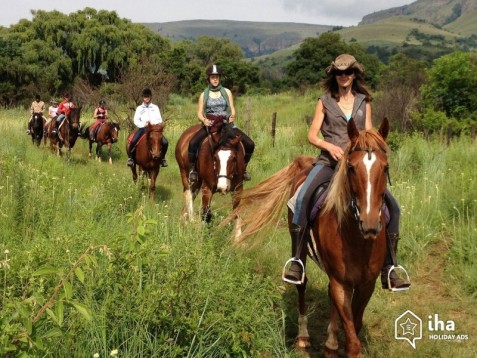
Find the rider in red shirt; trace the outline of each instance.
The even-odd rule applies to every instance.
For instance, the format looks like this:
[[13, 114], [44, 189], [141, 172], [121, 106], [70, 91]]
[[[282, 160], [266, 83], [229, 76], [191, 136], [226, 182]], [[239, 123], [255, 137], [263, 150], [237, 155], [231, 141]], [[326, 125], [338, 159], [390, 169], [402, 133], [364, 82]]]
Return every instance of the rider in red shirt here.
[[64, 96], [64, 100], [59, 104], [57, 112], [58, 116], [55, 124], [55, 128], [53, 129], [52, 133], [56, 134], [59, 126], [63, 119], [68, 115], [69, 115], [71, 109], [76, 107], [75, 106], [71, 99], [69, 94], [65, 94]]
[[99, 102], [99, 107], [96, 108], [94, 114], [94, 119], [96, 119], [95, 123], [94, 123], [90, 126], [89, 130], [90, 140], [94, 140], [96, 130], [100, 124], [105, 122], [107, 120], [108, 116], [108, 112], [106, 108], [105, 109], [106, 102], [102, 98]]

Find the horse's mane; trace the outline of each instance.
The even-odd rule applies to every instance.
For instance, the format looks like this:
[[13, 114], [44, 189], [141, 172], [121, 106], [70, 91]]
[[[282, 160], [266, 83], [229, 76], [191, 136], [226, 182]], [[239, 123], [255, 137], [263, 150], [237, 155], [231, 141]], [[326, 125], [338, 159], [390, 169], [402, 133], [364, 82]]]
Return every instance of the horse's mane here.
[[232, 139], [236, 137], [236, 135], [234, 131], [231, 123], [224, 123], [221, 128], [220, 133], [219, 140], [217, 144], [218, 147], [226, 145], [228, 143], [229, 139]]
[[348, 181], [348, 176], [347, 163], [350, 153], [355, 147], [368, 148], [377, 148], [388, 154], [391, 151], [385, 141], [377, 131], [373, 129], [369, 130], [361, 131], [356, 141], [348, 143], [345, 152], [340, 161], [337, 169], [329, 187], [329, 192], [323, 207], [322, 214], [330, 213], [332, 212], [336, 215], [338, 223], [342, 223], [348, 216], [349, 212], [349, 205], [351, 197], [350, 188]]

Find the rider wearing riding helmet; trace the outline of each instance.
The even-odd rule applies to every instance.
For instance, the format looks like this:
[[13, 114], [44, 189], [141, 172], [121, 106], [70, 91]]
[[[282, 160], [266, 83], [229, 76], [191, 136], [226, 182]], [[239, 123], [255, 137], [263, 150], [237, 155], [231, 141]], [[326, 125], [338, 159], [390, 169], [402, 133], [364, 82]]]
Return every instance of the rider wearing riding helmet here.
[[[196, 169], [197, 154], [201, 143], [207, 136], [209, 132], [214, 133], [220, 126], [224, 120], [228, 120], [228, 122], [233, 123], [235, 118], [235, 108], [232, 94], [230, 90], [220, 85], [222, 71], [220, 67], [214, 64], [209, 66], [206, 70], [206, 75], [208, 86], [200, 95], [198, 103], [197, 119], [204, 124], [192, 138], [189, 144], [188, 154], [189, 158], [189, 181], [194, 182], [198, 180], [198, 175]], [[242, 136], [242, 143], [245, 150], [245, 154], [244, 158], [246, 167], [252, 156], [254, 149], [254, 142], [244, 133], [233, 124], [234, 134]], [[251, 178], [246, 169], [244, 175], [244, 180], [250, 180]]]
[[106, 108], [105, 107], [106, 103], [104, 99], [99, 100], [99, 105], [95, 110], [94, 115], [94, 119], [96, 119], [95, 124], [91, 125], [89, 131], [91, 141], [92, 140], [94, 140], [95, 132], [99, 125], [103, 123], [107, 120], [108, 116], [108, 112]]
[[[135, 164], [135, 151], [137, 142], [146, 131], [146, 127], [149, 123], [153, 125], [163, 123], [163, 121], [159, 107], [151, 102], [152, 92], [149, 88], [145, 88], [142, 93], [143, 103], [137, 107], [134, 117], [134, 123], [138, 129], [135, 133], [130, 143], [129, 157], [127, 163], [128, 166], [133, 167]], [[161, 165], [163, 168], [168, 166], [167, 160], [165, 158], [168, 148], [168, 141], [164, 135], [161, 142], [162, 149], [161, 153], [162, 158]]]

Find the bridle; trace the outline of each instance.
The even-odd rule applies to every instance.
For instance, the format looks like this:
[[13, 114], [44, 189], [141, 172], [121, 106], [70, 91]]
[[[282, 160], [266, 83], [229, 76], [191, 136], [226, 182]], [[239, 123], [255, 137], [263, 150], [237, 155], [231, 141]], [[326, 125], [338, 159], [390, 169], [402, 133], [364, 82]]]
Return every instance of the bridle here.
[[[353, 170], [353, 166], [351, 164], [349, 160], [349, 155], [353, 152], [359, 151], [368, 153], [368, 160], [371, 160], [371, 154], [374, 152], [379, 151], [383, 153], [387, 156], [387, 152], [381, 148], [367, 147], [354, 146], [349, 150], [348, 155], [346, 160], [347, 170], [347, 177], [350, 178], [351, 171]], [[350, 208], [356, 221], [359, 221], [360, 214], [359, 209], [357, 205], [356, 194], [352, 191], [350, 186], [351, 199], [350, 202]], [[391, 187], [391, 181], [389, 173], [389, 166], [385, 166], [384, 172], [387, 178], [389, 184]], [[348, 178], [348, 185], [351, 185]], [[384, 197], [383, 200], [384, 202]]]

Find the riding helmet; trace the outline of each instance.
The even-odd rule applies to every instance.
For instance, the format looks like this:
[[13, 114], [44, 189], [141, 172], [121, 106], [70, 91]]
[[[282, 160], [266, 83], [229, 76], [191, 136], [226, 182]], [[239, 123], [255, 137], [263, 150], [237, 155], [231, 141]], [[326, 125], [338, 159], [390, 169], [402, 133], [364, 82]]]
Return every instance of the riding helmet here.
[[104, 99], [102, 99], [99, 101], [99, 105], [105, 105], [106, 103]]
[[222, 75], [222, 71], [220, 67], [218, 65], [212, 64], [214, 65], [210, 65], [206, 70], [206, 76], [209, 77], [211, 75]]

